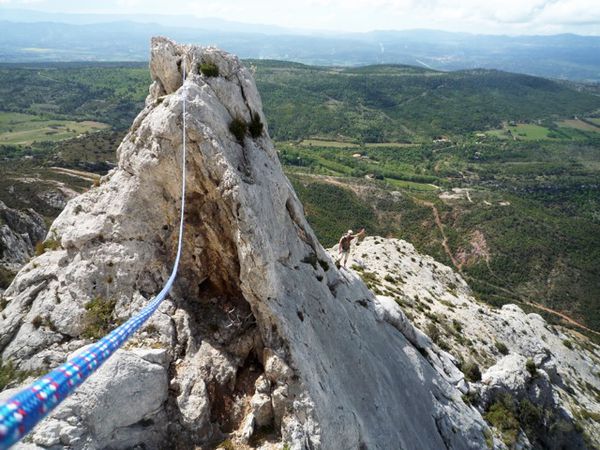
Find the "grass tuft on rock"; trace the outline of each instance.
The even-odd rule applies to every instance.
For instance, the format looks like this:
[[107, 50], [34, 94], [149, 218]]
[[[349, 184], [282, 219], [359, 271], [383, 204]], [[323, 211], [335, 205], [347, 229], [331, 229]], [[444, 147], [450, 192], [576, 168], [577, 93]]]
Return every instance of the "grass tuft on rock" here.
[[234, 118], [229, 125], [230, 132], [234, 135], [238, 142], [243, 143], [244, 138], [247, 131], [247, 125], [242, 119], [238, 118]]
[[261, 120], [260, 115], [256, 112], [252, 113], [252, 118], [248, 127], [250, 134], [253, 138], [257, 138], [261, 136], [263, 132], [264, 126]]
[[531, 359], [527, 359], [526, 364], [526, 369], [532, 377], [535, 377], [537, 374], [537, 368], [535, 362]]
[[199, 70], [201, 74], [207, 77], [218, 77], [219, 75], [219, 69], [217, 65], [211, 62], [204, 62], [200, 64], [199, 65]]
[[51, 238], [44, 241], [37, 243], [35, 247], [35, 256], [39, 256], [49, 250], [58, 250], [61, 246], [59, 239]]
[[509, 351], [507, 347], [504, 343], [497, 341], [495, 343], [496, 349], [503, 355], [508, 355]]
[[478, 364], [472, 361], [468, 361], [463, 365], [462, 370], [466, 377], [468, 381], [473, 382], [477, 382], [481, 381], [481, 372]]
[[96, 297], [85, 305], [86, 313], [84, 318], [85, 326], [84, 330], [81, 335], [83, 338], [97, 339], [105, 335], [114, 327], [115, 323], [112, 317], [117, 300], [107, 299], [100, 297]]
[[484, 417], [489, 423], [500, 431], [502, 435], [502, 439], [505, 445], [511, 448], [516, 444], [520, 429], [519, 421], [517, 417], [516, 410], [512, 397], [508, 394], [499, 394], [488, 410]]

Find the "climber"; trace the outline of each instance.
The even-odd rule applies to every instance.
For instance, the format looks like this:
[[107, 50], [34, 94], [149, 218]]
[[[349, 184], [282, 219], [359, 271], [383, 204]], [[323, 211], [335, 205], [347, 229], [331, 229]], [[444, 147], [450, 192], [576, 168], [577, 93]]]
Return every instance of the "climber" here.
[[336, 262], [337, 266], [343, 258], [343, 266], [345, 269], [349, 253], [352, 240], [356, 238], [360, 240], [365, 234], [365, 230], [363, 227], [358, 233], [354, 235], [352, 230], [350, 230], [340, 238], [338, 250], [340, 255]]

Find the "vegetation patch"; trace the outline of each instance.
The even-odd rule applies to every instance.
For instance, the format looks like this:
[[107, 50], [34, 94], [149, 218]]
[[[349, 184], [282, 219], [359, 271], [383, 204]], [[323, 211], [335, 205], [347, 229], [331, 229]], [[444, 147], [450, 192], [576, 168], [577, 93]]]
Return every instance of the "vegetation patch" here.
[[23, 382], [27, 377], [41, 375], [41, 371], [25, 371], [16, 369], [12, 361], [3, 362], [0, 358], [0, 391], [3, 390], [11, 384], [13, 383], [18, 384]]
[[531, 376], [531, 377], [535, 377], [537, 374], [537, 367], [534, 361], [530, 358], [526, 360], [526, 369]]
[[563, 345], [568, 348], [568, 349], [573, 350], [573, 345], [571, 341], [567, 339], [566, 339], [564, 340], [563, 341]]
[[1, 266], [0, 267], [0, 289], [6, 289], [12, 282], [16, 274], [16, 273], [13, 272]]
[[113, 318], [113, 314], [116, 303], [116, 300], [111, 299], [107, 299], [100, 297], [96, 297], [85, 305], [86, 312], [84, 318], [85, 327], [81, 337], [92, 339], [97, 339], [108, 333], [116, 324]]
[[251, 120], [248, 126], [248, 131], [249, 129], [250, 134], [253, 138], [257, 138], [261, 136], [263, 132], [264, 126], [261, 120], [259, 113], [255, 112], [252, 115], [252, 116]]
[[520, 425], [516, 413], [516, 409], [512, 397], [508, 394], [499, 394], [484, 416], [489, 423], [500, 431], [504, 444], [511, 448], [516, 444], [520, 429]]
[[243, 143], [244, 137], [247, 131], [247, 125], [242, 119], [238, 118], [234, 118], [229, 125], [229, 130], [235, 137], [239, 143]]
[[207, 77], [218, 77], [219, 75], [219, 70], [218, 66], [211, 62], [204, 62], [199, 64], [199, 70], [202, 74], [203, 75]]
[[376, 286], [379, 282], [377, 275], [373, 272], [365, 271], [361, 271], [363, 272], [359, 272], [359, 274], [367, 286], [371, 289]]
[[478, 364], [474, 361], [470, 361], [463, 364], [461, 368], [466, 377], [468, 381], [473, 382], [477, 382], [481, 381], [481, 372]]
[[508, 355], [509, 351], [509, 350], [505, 344], [501, 342], [497, 341], [495, 342], [495, 346], [499, 352], [503, 355]]
[[36, 244], [35, 249], [35, 256], [39, 256], [48, 251], [58, 250], [62, 246], [59, 240], [54, 238], [50, 238]]

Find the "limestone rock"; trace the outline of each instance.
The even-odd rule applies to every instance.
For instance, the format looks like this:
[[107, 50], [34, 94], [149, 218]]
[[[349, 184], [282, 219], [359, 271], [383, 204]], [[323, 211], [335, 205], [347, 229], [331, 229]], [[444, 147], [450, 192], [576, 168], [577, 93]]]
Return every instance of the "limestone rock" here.
[[35, 244], [43, 240], [46, 234], [47, 230], [43, 217], [32, 209], [18, 211], [7, 207], [4, 203], [0, 201], [0, 266], [12, 271], [17, 271], [30, 259], [33, 254]]
[[[379, 317], [399, 330], [418, 348], [422, 351], [439, 374], [465, 394], [480, 400], [475, 404], [483, 413], [501, 394], [508, 394], [516, 403], [526, 400], [552, 418], [545, 420], [546, 428], [537, 424], [543, 439], [535, 445], [551, 448], [569, 447], [581, 448], [582, 436], [576, 429], [583, 429], [594, 446], [600, 446], [600, 424], [584, 417], [600, 413], [600, 405], [597, 400], [600, 390], [600, 380], [597, 375], [600, 364], [600, 348], [582, 335], [569, 329], [549, 325], [539, 314], [525, 312], [518, 306], [508, 304], [496, 309], [474, 298], [462, 277], [451, 269], [416, 251], [412, 245], [404, 241], [373, 236], [353, 244], [350, 252], [348, 277], [365, 275], [374, 291], [378, 292], [375, 308]], [[469, 383], [457, 368], [477, 364], [483, 374], [481, 383]], [[520, 441], [524, 448], [533, 445], [522, 432]], [[427, 333], [435, 343], [430, 345], [418, 335]], [[527, 368], [528, 359], [536, 366], [534, 377]], [[332, 248], [329, 253], [336, 256], [338, 248]]]

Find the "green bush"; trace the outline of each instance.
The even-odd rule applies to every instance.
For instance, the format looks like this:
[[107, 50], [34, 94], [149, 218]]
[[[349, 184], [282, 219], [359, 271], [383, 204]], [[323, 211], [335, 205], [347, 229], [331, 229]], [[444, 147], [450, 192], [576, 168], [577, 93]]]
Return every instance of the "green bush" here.
[[512, 448], [516, 442], [519, 434], [520, 425], [516, 415], [516, 409], [512, 397], [508, 394], [499, 394], [487, 412], [484, 417], [491, 425], [495, 427], [501, 432], [503, 441], [509, 448]]
[[39, 256], [49, 250], [55, 250], [60, 249], [61, 245], [60, 241], [54, 238], [50, 238], [42, 242], [38, 242], [35, 247], [35, 256]]
[[481, 372], [478, 364], [472, 361], [468, 361], [463, 365], [462, 370], [467, 380], [473, 382], [477, 382], [481, 381]]
[[199, 64], [199, 70], [204, 76], [211, 77], [215, 77], [219, 76], [219, 71], [218, 66], [211, 62], [206, 62]]
[[439, 342], [441, 334], [438, 327], [432, 322], [430, 322], [427, 326], [426, 330], [425, 330], [430, 339], [435, 343]]
[[38, 329], [44, 322], [43, 318], [39, 315], [34, 317], [31, 323], [34, 327], [36, 329]]
[[6, 289], [12, 282], [16, 274], [11, 271], [10, 271], [3, 267], [0, 267], [0, 289]]
[[523, 429], [531, 441], [539, 438], [544, 426], [544, 412], [542, 408], [533, 404], [528, 399], [523, 399], [519, 404], [519, 421]]
[[384, 278], [384, 280], [392, 284], [396, 284], [396, 279], [389, 274], [386, 274]]
[[253, 138], [257, 138], [261, 136], [262, 135], [264, 126], [260, 118], [260, 115], [256, 112], [252, 113], [252, 118], [248, 127], [250, 133]]
[[4, 390], [9, 384], [13, 382], [20, 383], [30, 376], [42, 375], [40, 371], [24, 371], [16, 369], [12, 361], [4, 363], [0, 357], [0, 391]]
[[85, 326], [81, 336], [85, 338], [97, 339], [108, 333], [115, 324], [112, 317], [116, 302], [115, 300], [109, 299], [105, 299], [101, 297], [96, 297], [85, 305], [86, 313], [84, 319]]
[[247, 125], [242, 119], [238, 118], [234, 118], [231, 122], [229, 126], [230, 131], [236, 138], [241, 144], [247, 131]]
[[502, 355], [506, 355], [510, 352], [509, 351], [507, 347], [504, 343], [497, 341], [495, 343], [496, 348]]
[[359, 276], [360, 275], [362, 279], [369, 288], [372, 289], [379, 283], [379, 281], [376, 274], [372, 272], [364, 271], [363, 272], [359, 272]]
[[218, 448], [221, 448], [225, 450], [235, 450], [236, 448], [232, 441], [229, 439], [224, 440], [226, 441], [221, 442], [218, 446]]
[[532, 359], [528, 359], [526, 362], [526, 369], [530, 374], [533, 378], [534, 377], [537, 375], [537, 368], [535, 363]]
[[563, 345], [569, 349], [571, 350], [573, 349], [573, 345], [571, 341], [567, 339], [566, 339], [564, 340], [563, 341]]
[[462, 326], [461, 322], [455, 319], [454, 318], [452, 322], [454, 328], [458, 334], [462, 332]]

